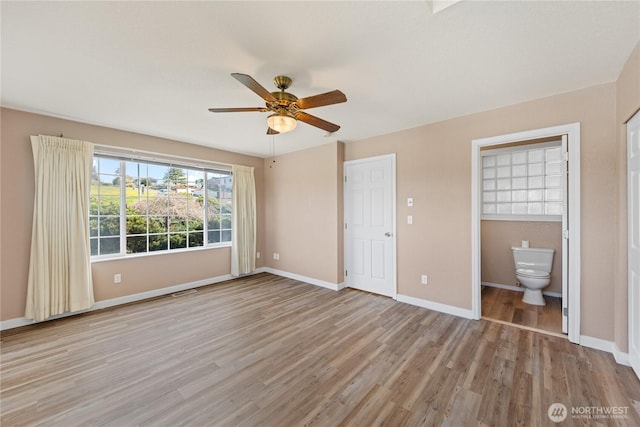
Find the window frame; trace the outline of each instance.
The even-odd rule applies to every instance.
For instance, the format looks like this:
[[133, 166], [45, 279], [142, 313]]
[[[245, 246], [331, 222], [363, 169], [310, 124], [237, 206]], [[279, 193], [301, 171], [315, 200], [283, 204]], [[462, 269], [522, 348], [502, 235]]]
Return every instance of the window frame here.
[[[209, 239], [209, 221], [208, 212], [209, 194], [208, 177], [210, 173], [220, 175], [218, 179], [231, 178], [231, 184], [228, 189], [228, 197], [224, 198], [226, 206], [229, 206], [229, 212], [230, 219], [233, 211], [232, 196], [232, 184], [233, 176], [231, 166], [217, 163], [209, 163], [197, 161], [192, 162], [167, 155], [160, 158], [140, 155], [124, 156], [122, 154], [96, 150], [93, 155], [94, 165], [97, 159], [100, 166], [100, 158], [119, 162], [119, 174], [103, 173], [99, 167], [93, 173], [97, 174], [101, 182], [102, 175], [118, 177], [119, 181], [119, 234], [113, 237], [119, 237], [119, 252], [91, 255], [91, 262], [96, 261], [159, 255], [189, 251], [196, 251], [228, 247], [232, 247], [232, 225], [230, 220], [229, 229], [224, 229], [228, 234], [229, 240], [211, 243]], [[187, 229], [184, 233], [172, 233], [175, 234], [185, 234], [187, 239], [187, 247], [171, 248], [170, 238], [172, 234], [170, 230], [170, 220], [171, 216], [167, 213], [166, 233], [160, 233], [167, 236], [167, 248], [159, 250], [149, 250], [149, 237], [159, 233], [150, 233], [148, 220], [152, 216], [148, 210], [143, 216], [147, 219], [147, 228], [146, 233], [127, 234], [127, 175], [127, 163], [134, 163], [186, 170], [187, 174], [191, 171], [202, 173], [203, 180], [202, 193], [203, 202], [202, 229], [197, 231], [202, 233], [202, 246], [188, 246], [189, 231], [188, 226], [189, 219], [185, 218]], [[146, 236], [147, 243], [146, 251], [127, 253], [127, 238], [137, 235]], [[100, 211], [94, 214], [90, 209], [89, 216], [91, 228], [91, 219], [97, 219], [97, 235], [92, 235], [90, 230], [90, 241], [97, 240], [100, 245], [101, 235]], [[90, 199], [97, 195], [98, 206], [100, 210], [102, 195], [99, 191], [95, 194], [91, 185]], [[220, 219], [219, 223], [220, 239], [223, 235], [222, 222], [222, 213], [218, 210], [217, 215]], [[186, 201], [196, 198], [189, 192], [187, 183], [187, 193], [192, 195]], [[146, 178], [151, 179], [147, 172]], [[149, 198], [148, 192], [146, 198], [147, 202]], [[216, 196], [219, 201], [224, 200]]]

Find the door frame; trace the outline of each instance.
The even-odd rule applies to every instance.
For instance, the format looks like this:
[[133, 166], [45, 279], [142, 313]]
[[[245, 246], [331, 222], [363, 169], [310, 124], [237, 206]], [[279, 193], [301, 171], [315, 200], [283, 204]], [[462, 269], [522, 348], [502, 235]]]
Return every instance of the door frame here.
[[567, 135], [568, 143], [568, 165], [570, 173], [568, 179], [568, 203], [569, 207], [568, 218], [569, 227], [568, 232], [568, 238], [569, 254], [562, 254], [568, 258], [569, 281], [568, 286], [568, 303], [569, 307], [568, 320], [568, 339], [574, 343], [580, 344], [580, 322], [581, 318], [580, 299], [580, 277], [581, 271], [580, 232], [580, 123], [568, 124], [472, 140], [472, 186], [471, 190], [472, 198], [472, 222], [471, 226], [472, 238], [472, 315], [474, 319], [481, 319], [481, 248], [480, 239], [481, 211], [480, 207], [482, 190], [480, 177], [481, 165], [480, 149], [484, 147], [557, 136]]
[[633, 284], [633, 274], [632, 259], [633, 253], [632, 248], [633, 242], [633, 238], [632, 234], [637, 227], [640, 227], [640, 219], [635, 218], [636, 223], [634, 224], [632, 201], [634, 197], [640, 197], [638, 194], [633, 194], [632, 175], [632, 159], [631, 155], [632, 149], [632, 133], [640, 133], [640, 111], [638, 111], [626, 122], [627, 154], [627, 170], [626, 174], [627, 196], [627, 274], [628, 310], [628, 345], [629, 363], [639, 379], [640, 377], [640, 352], [636, 349], [640, 348], [640, 343], [635, 342], [638, 331], [635, 329], [640, 328], [638, 321], [640, 318], [640, 307], [635, 306], [638, 302], [634, 295]]
[[[562, 296], [561, 300], [562, 320], [562, 332], [566, 334], [568, 331], [568, 316], [564, 313], [568, 309], [569, 269], [568, 257], [569, 251], [569, 241], [568, 236], [564, 234], [569, 228], [568, 211], [569, 213], [569, 203], [567, 197], [563, 197], [562, 230], [561, 242], [562, 256], [562, 271], [561, 275], [562, 279]], [[568, 176], [569, 172], [568, 165], [568, 158], [563, 163], [563, 190], [565, 194], [568, 194]], [[563, 133], [561, 142], [562, 152], [564, 153], [568, 153], [568, 135]]]
[[[392, 218], [392, 263], [393, 293], [391, 297], [396, 300], [398, 295], [397, 280], [397, 212], [396, 161], [396, 152], [384, 155], [376, 156], [346, 161], [343, 162], [343, 186], [346, 187], [346, 170], [348, 166], [360, 163], [365, 163], [372, 162], [384, 159], [391, 159], [391, 167], [392, 171], [391, 176], [391, 181]], [[349, 197], [347, 191], [343, 191], [343, 243], [344, 273], [348, 270], [347, 260], [349, 247], [348, 242], [349, 234], [347, 226], [347, 197]], [[350, 287], [348, 275], [345, 273], [344, 282], [346, 287]]]

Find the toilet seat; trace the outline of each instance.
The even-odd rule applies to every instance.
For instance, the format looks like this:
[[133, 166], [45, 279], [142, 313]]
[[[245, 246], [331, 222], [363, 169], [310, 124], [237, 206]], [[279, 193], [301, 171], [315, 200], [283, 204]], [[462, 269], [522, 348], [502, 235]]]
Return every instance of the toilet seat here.
[[516, 271], [516, 275], [520, 275], [524, 277], [537, 278], [549, 278], [551, 274], [540, 270], [526, 269], [517, 269]]

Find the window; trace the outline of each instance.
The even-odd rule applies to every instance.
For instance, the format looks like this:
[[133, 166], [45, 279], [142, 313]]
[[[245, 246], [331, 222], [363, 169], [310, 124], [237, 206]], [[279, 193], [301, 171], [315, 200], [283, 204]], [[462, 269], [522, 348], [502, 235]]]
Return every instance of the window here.
[[482, 151], [482, 219], [527, 220], [560, 221], [563, 213], [563, 201], [565, 186], [564, 158], [560, 141], [555, 142], [514, 147]]
[[232, 176], [230, 171], [135, 159], [123, 159], [101, 155], [94, 155], [93, 173], [90, 197], [90, 239], [92, 256], [136, 254], [194, 248], [231, 242], [231, 204]]

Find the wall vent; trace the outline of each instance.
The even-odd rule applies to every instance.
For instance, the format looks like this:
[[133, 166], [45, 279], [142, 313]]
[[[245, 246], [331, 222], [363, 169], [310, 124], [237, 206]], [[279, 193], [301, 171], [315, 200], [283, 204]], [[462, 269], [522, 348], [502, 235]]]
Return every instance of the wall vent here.
[[171, 294], [172, 297], [179, 297], [195, 293], [197, 293], [197, 290], [195, 289], [190, 289], [186, 290], [174, 293]]

